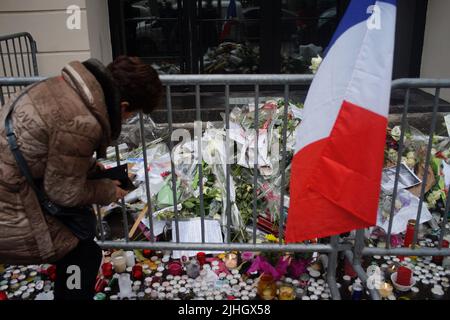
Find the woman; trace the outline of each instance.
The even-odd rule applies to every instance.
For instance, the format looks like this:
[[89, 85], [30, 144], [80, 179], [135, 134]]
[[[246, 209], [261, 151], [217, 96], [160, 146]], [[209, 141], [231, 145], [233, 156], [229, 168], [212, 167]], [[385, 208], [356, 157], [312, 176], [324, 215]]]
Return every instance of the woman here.
[[[104, 157], [108, 146], [119, 137], [122, 122], [141, 111], [147, 115], [159, 104], [162, 96], [162, 85], [154, 69], [144, 64], [137, 58], [121, 56], [106, 67], [93, 58], [85, 62], [70, 62], [62, 71], [62, 76], [50, 78], [35, 85], [0, 109], [0, 263], [21, 264], [56, 263], [55, 299], [93, 299], [95, 282], [102, 256], [101, 250], [93, 239], [79, 240], [71, 230], [57, 218], [43, 212], [36, 194], [20, 171], [6, 139], [5, 120], [10, 112], [14, 131], [19, 147], [29, 167], [33, 179], [42, 181], [42, 188], [49, 200], [59, 206], [70, 207], [90, 206], [94, 204], [106, 205], [123, 197], [127, 192], [120, 188], [117, 182], [106, 179], [89, 180], [89, 176], [98, 166], [93, 156], [95, 151], [97, 158]], [[70, 274], [70, 265], [78, 266], [81, 274], [81, 288], [77, 285], [67, 288], [66, 281]]]

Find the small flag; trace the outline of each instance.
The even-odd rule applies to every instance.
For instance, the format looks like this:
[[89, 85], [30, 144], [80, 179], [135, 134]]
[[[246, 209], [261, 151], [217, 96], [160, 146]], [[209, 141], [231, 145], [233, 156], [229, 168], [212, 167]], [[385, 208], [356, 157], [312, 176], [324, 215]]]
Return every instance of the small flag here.
[[226, 19], [230, 21], [226, 21], [223, 27], [223, 29], [220, 37], [221, 41], [223, 41], [228, 37], [230, 36], [232, 26], [237, 22], [231, 19], [233, 19], [237, 18], [237, 11], [236, 4], [235, 0], [230, 0], [227, 10], [227, 14]]

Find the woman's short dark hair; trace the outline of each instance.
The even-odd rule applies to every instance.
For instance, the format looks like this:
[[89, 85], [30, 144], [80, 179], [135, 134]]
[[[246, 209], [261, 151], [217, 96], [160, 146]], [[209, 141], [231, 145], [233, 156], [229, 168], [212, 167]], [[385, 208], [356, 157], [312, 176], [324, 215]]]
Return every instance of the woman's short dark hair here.
[[163, 87], [157, 72], [149, 65], [145, 64], [137, 57], [119, 56], [111, 63], [107, 67], [111, 73], [120, 91], [121, 97], [121, 101], [125, 101], [129, 102], [129, 106], [128, 111], [141, 111], [146, 114], [150, 113], [161, 104], [163, 92]]

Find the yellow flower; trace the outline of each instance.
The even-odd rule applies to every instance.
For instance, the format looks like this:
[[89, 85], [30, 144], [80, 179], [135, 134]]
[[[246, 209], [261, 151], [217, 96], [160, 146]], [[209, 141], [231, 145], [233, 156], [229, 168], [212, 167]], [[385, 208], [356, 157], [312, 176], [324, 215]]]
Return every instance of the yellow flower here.
[[277, 237], [276, 238], [273, 234], [269, 234], [265, 236], [266, 240], [273, 242], [277, 242], [279, 241]]
[[225, 258], [225, 253], [222, 253], [218, 255], [217, 258], [222, 260], [223, 259]]

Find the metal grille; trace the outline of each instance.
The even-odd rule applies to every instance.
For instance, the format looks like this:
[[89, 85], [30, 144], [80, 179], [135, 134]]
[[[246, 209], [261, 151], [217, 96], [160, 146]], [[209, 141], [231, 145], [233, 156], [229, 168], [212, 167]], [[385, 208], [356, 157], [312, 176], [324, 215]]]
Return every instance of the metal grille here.
[[[256, 243], [256, 218], [257, 214], [256, 201], [256, 187], [253, 196], [253, 233], [252, 240], [248, 243], [234, 243], [230, 241], [230, 164], [226, 165], [227, 209], [225, 213], [227, 217], [227, 235], [225, 243], [205, 243], [205, 217], [202, 184], [200, 184], [201, 222], [202, 243], [188, 243], [180, 242], [178, 230], [179, 217], [176, 207], [176, 177], [172, 174], [172, 186], [175, 214], [175, 231], [176, 236], [173, 242], [157, 242], [153, 232], [151, 202], [148, 171], [145, 173], [147, 202], [149, 205], [146, 213], [149, 218], [150, 226], [150, 241], [129, 241], [128, 236], [128, 224], [124, 201], [122, 201], [123, 224], [125, 240], [115, 241], [105, 241], [103, 226], [100, 222], [101, 236], [98, 242], [104, 248], [143, 249], [174, 250], [205, 250], [220, 251], [235, 250], [293, 252], [320, 252], [328, 255], [327, 281], [330, 287], [333, 299], [340, 299], [340, 293], [336, 281], [336, 272], [339, 255], [345, 256], [352, 264], [359, 278], [365, 283], [367, 279], [367, 275], [361, 264], [362, 256], [385, 255], [430, 256], [450, 256], [450, 249], [442, 248], [442, 244], [449, 211], [450, 200], [448, 196], [445, 211], [441, 225], [440, 239], [438, 248], [391, 248], [390, 242], [392, 223], [394, 216], [394, 201], [390, 213], [390, 219], [387, 244], [385, 248], [372, 248], [365, 245], [364, 230], [357, 230], [355, 241], [347, 241], [338, 236], [322, 239], [319, 243], [309, 244], [283, 244], [283, 226], [286, 218], [283, 213], [284, 199], [284, 190], [281, 188], [279, 230], [279, 244]], [[191, 86], [195, 88], [196, 121], [201, 121], [201, 86], [222, 86], [225, 99], [225, 125], [228, 130], [230, 126], [230, 86], [253, 86], [255, 105], [258, 105], [260, 98], [260, 87], [265, 85], [280, 86], [284, 88], [284, 100], [288, 102], [292, 86], [301, 85], [309, 86], [314, 76], [305, 75], [163, 75], [161, 79], [166, 89], [167, 118], [169, 131], [173, 130], [172, 112], [174, 112], [171, 97], [173, 88], [179, 86]], [[437, 115], [440, 110], [439, 97], [441, 88], [450, 88], [450, 79], [443, 80], [425, 79], [399, 79], [392, 82], [392, 88], [405, 90], [404, 104], [400, 109], [402, 113], [400, 143], [397, 162], [393, 195], [394, 200], [398, 194], [398, 189], [401, 157], [404, 146], [403, 142], [410, 103], [410, 93], [412, 89], [425, 88], [434, 88], [435, 92], [425, 165], [425, 176], [422, 183], [417, 221], [420, 221], [421, 209], [423, 205], [427, 172], [430, 163], [432, 140], [436, 127]], [[281, 179], [285, 182], [287, 121], [288, 111], [285, 103], [283, 116], [281, 162]], [[11, 79], [0, 78], [0, 85], [24, 86], [40, 79]], [[141, 113], [139, 120], [144, 166], [148, 166], [144, 133], [144, 118]], [[373, 299], [380, 299], [377, 289], [371, 289], [370, 294]], [[414, 235], [413, 247], [417, 244], [418, 224], [416, 224]], [[116, 145], [116, 154], [117, 164], [120, 164], [119, 150]], [[199, 163], [198, 168], [201, 182], [202, 174], [202, 167]], [[259, 109], [255, 108], [255, 121], [257, 121]], [[169, 150], [175, 148], [171, 140]], [[170, 166], [175, 173], [173, 160]], [[257, 174], [252, 182], [256, 185]], [[254, 145], [258, 146], [258, 138]]]
[[[31, 77], [38, 76], [38, 71], [36, 55], [37, 51], [36, 43], [30, 34], [26, 32], [3, 36], [0, 36], [0, 77]], [[20, 85], [14, 86], [13, 85], [7, 86], [0, 85], [0, 105], [4, 104], [6, 99], [8, 99], [24, 87]]]

